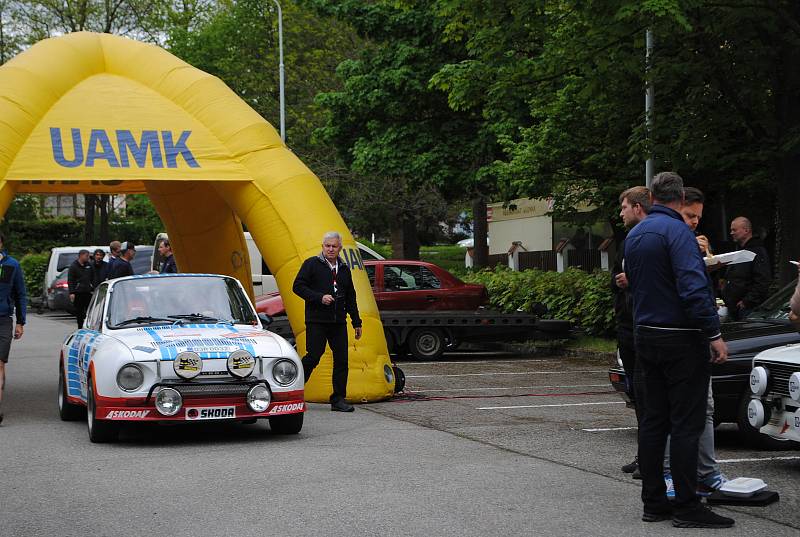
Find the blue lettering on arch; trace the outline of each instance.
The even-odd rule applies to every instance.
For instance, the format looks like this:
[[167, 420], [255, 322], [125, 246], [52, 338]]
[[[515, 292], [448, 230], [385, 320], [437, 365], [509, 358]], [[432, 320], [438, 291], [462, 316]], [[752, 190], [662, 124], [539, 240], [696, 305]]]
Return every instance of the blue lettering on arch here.
[[161, 147], [158, 136], [158, 132], [154, 130], [146, 130], [142, 131], [140, 143], [138, 145], [132, 133], [128, 130], [117, 130], [116, 133], [118, 145], [120, 162], [122, 167], [126, 168], [130, 167], [128, 153], [130, 153], [139, 168], [145, 168], [147, 161], [147, 153], [150, 152], [151, 159], [154, 168], [163, 168], [163, 161], [161, 151]]
[[[95, 160], [106, 160], [110, 167], [117, 168], [121, 166], [118, 161], [112, 145], [105, 131], [101, 129], [92, 129], [90, 135], [87, 152], [85, 167], [94, 167]], [[99, 144], [100, 150], [97, 149]]]
[[197, 162], [186, 144], [188, 139], [192, 132], [183, 130], [177, 142], [173, 142], [172, 131], [161, 131], [165, 155], [168, 168], [177, 168], [177, 158], [180, 154], [191, 168], [199, 168], [200, 166]]
[[50, 127], [51, 144], [54, 160], [61, 166], [69, 168], [74, 168], [80, 166], [83, 162], [83, 150], [81, 134], [79, 129], [75, 128], [71, 128], [71, 134], [73, 145], [74, 156], [72, 160], [67, 160], [64, 155], [61, 133], [61, 129]]

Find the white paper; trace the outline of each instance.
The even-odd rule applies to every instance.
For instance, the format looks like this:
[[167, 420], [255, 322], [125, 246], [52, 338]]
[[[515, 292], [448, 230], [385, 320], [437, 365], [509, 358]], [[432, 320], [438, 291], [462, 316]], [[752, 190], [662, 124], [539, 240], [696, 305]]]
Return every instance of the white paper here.
[[707, 266], [714, 265], [718, 263], [723, 263], [731, 265], [753, 261], [756, 255], [754, 252], [747, 250], [741, 250], [722, 254], [718, 254], [710, 257], [705, 257], [704, 260]]

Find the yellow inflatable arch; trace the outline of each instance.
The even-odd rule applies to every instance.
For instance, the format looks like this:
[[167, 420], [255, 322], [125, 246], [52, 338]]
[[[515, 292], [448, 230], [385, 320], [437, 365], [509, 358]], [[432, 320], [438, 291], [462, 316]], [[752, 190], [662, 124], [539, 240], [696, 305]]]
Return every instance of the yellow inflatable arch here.
[[[0, 215], [4, 214], [16, 193], [146, 193], [152, 200], [169, 233], [179, 267], [186, 272], [209, 272], [235, 275], [253, 294], [249, 261], [241, 223], [245, 223], [278, 282], [301, 356], [306, 350], [303, 301], [291, 292], [292, 282], [304, 258], [317, 254], [325, 231], [340, 230], [346, 251], [356, 251], [355, 241], [317, 177], [282, 142], [275, 129], [216, 78], [191, 66], [158, 47], [111, 35], [82, 32], [41, 41], [0, 68]], [[393, 394], [394, 381], [378, 311], [364, 268], [355, 255], [346, 259], [352, 265], [360, 312], [364, 321], [364, 336], [356, 342], [350, 329], [348, 400], [365, 402], [385, 399]], [[331, 393], [332, 360], [328, 351], [306, 387], [306, 399], [326, 403]]]

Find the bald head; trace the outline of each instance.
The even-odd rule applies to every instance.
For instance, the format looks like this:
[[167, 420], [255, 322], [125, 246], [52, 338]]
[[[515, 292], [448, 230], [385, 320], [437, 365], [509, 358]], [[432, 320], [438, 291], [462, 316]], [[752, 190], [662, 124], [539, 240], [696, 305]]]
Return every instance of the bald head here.
[[739, 216], [731, 222], [730, 229], [730, 233], [733, 240], [742, 248], [752, 237], [752, 224], [748, 218]]

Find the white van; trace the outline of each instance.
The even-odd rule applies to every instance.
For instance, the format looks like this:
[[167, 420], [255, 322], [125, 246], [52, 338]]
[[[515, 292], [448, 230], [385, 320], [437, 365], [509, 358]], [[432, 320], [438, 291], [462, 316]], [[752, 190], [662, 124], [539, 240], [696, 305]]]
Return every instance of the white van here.
[[[278, 291], [276, 280], [271, 273], [269, 268], [266, 264], [250, 232], [244, 232], [245, 239], [247, 244], [254, 290], [254, 296], [258, 296], [264, 294]], [[383, 256], [360, 242], [356, 242], [360, 254], [363, 260], [384, 260]], [[158, 271], [160, 268], [162, 260], [158, 253], [158, 247], [161, 241], [169, 237], [164, 233], [159, 233], [156, 238], [154, 245], [154, 251], [152, 263], [152, 269]]]
[[[103, 246], [78, 246], [56, 247], [52, 248], [44, 278], [43, 287], [43, 300], [46, 305], [46, 295], [47, 289], [55, 278], [59, 275], [61, 271], [68, 267], [77, 259], [79, 251], [84, 249], [89, 251], [91, 255], [97, 249], [102, 249], [106, 254], [106, 261], [108, 257], [109, 245]], [[149, 245], [136, 245], [136, 256], [133, 261], [132, 266], [135, 274], [143, 274], [150, 270], [153, 250], [153, 246]]]

